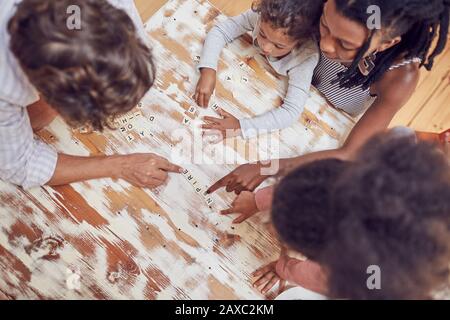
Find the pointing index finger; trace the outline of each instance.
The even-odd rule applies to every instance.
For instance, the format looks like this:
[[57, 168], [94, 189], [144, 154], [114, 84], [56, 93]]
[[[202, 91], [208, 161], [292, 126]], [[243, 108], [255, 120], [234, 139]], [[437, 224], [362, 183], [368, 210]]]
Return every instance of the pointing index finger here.
[[207, 192], [207, 194], [213, 193], [219, 189], [223, 187], [227, 184], [228, 176], [228, 175], [219, 180], [210, 187], [208, 189], [206, 192]]

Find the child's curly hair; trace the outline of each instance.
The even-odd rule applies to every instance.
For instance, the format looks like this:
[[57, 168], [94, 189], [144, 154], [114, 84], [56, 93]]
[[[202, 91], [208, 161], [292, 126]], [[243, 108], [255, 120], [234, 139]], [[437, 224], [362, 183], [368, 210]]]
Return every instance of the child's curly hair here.
[[287, 29], [287, 35], [294, 40], [301, 41], [313, 37], [318, 38], [319, 32], [319, 23], [323, 8], [323, 0], [260, 0], [253, 3], [252, 8], [254, 11], [260, 13], [263, 21], [271, 23], [274, 28], [281, 29]]
[[330, 198], [332, 189], [330, 187], [341, 173], [349, 166], [349, 162], [333, 159], [329, 159], [310, 163], [297, 169], [283, 179], [276, 188], [272, 208], [272, 221], [282, 241], [291, 248], [303, 254], [313, 260], [318, 260], [324, 248], [334, 236], [334, 231], [330, 226], [342, 219], [331, 208], [331, 203], [324, 200]]
[[[328, 275], [329, 296], [337, 298], [362, 299], [420, 299], [432, 297], [432, 292], [449, 283], [450, 243], [450, 168], [448, 160], [437, 147], [427, 143], [417, 143], [413, 137], [395, 138], [390, 134], [383, 134], [371, 140], [354, 163], [344, 163], [338, 160], [323, 160], [299, 168], [284, 179], [276, 189], [272, 213], [273, 222], [282, 240], [324, 267]], [[381, 290], [368, 290], [368, 266], [377, 265], [381, 271]]]
[[[132, 109], [152, 86], [154, 81], [155, 71], [151, 53], [138, 36], [133, 22], [125, 12], [114, 7], [105, 0], [23, 0], [18, 6], [15, 14], [9, 22], [8, 29], [11, 36], [10, 47], [30, 81], [49, 104], [73, 125], [89, 125], [100, 130], [107, 125], [110, 118], [118, 114], [125, 113]], [[81, 11], [81, 30], [72, 29], [67, 26], [68, 13], [67, 9], [75, 4]]]

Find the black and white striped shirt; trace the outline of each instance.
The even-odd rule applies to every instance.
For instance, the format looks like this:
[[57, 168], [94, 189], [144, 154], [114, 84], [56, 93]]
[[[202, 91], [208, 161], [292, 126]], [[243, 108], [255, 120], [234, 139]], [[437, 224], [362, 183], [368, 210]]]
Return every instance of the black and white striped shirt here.
[[[338, 83], [332, 83], [340, 72], [346, 71], [348, 68], [340, 63], [329, 59], [321, 52], [319, 63], [315, 70], [312, 83], [326, 98], [333, 106], [344, 111], [352, 116], [358, 116], [364, 113], [373, 103], [376, 99], [376, 96], [372, 96], [370, 92], [370, 88], [363, 90], [361, 85], [350, 89], [346, 88], [341, 88]], [[411, 63], [416, 63], [422, 61], [418, 58], [413, 58], [391, 67], [389, 71]]]

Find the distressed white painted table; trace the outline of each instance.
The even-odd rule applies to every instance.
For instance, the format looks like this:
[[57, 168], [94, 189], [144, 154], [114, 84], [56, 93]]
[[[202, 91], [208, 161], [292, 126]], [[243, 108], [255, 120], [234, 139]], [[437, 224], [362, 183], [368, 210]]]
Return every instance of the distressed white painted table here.
[[[168, 184], [156, 190], [137, 189], [124, 182], [107, 179], [74, 184], [55, 188], [45, 187], [26, 191], [0, 181], [0, 298], [33, 299], [37, 298], [128, 299], [258, 299], [263, 298], [251, 285], [250, 273], [262, 265], [276, 259], [279, 252], [278, 241], [269, 233], [263, 214], [237, 226], [231, 226], [231, 218], [220, 216], [217, 212], [231, 203], [233, 197], [221, 190], [207, 202], [201, 191], [240, 164], [251, 160], [294, 156], [313, 151], [338, 147], [354, 124], [350, 118], [328, 106], [314, 88], [300, 121], [291, 128], [249, 141], [230, 139], [224, 144], [210, 144], [202, 140], [197, 125], [203, 115], [215, 115], [214, 109], [189, 109], [195, 105], [192, 96], [198, 76], [195, 66], [206, 34], [214, 23], [226, 18], [206, 1], [172, 0], [146, 23], [158, 69], [158, 81], [133, 112], [119, 119], [122, 129], [85, 134], [71, 129], [59, 118], [38, 135], [62, 152], [79, 155], [88, 155], [142, 152], [154, 152], [178, 162], [187, 169], [197, 183], [194, 187], [184, 175], [171, 175]], [[285, 88], [285, 81], [272, 74], [261, 56], [257, 54], [246, 39], [242, 39], [225, 48], [221, 59], [215, 103], [238, 117], [257, 115], [280, 105]], [[224, 154], [230, 158], [222, 164]]]

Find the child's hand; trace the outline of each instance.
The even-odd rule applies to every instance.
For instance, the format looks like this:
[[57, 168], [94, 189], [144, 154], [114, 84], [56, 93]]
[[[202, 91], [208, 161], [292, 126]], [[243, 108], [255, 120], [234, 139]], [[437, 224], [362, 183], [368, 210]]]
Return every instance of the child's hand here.
[[198, 105], [204, 108], [208, 107], [210, 99], [214, 91], [216, 84], [216, 72], [214, 69], [206, 68], [202, 68], [200, 72], [201, 74], [199, 81], [198, 81], [194, 98]]
[[241, 214], [233, 221], [234, 224], [238, 224], [243, 222], [255, 214], [259, 211], [257, 207], [255, 198], [255, 194], [251, 192], [245, 191], [240, 194], [234, 201], [229, 209], [221, 211], [221, 215], [237, 214]]
[[238, 136], [241, 134], [241, 129], [239, 120], [235, 117], [229, 113], [220, 108], [219, 107], [218, 112], [223, 118], [205, 117], [202, 119], [206, 122], [202, 125], [202, 129], [207, 130], [212, 130], [217, 131], [221, 133], [223, 137], [228, 138]]
[[256, 271], [252, 275], [257, 279], [253, 285], [254, 287], [260, 289], [261, 293], [265, 295], [279, 282], [279, 287], [278, 294], [281, 294], [285, 290], [286, 284], [286, 280], [282, 278], [277, 274], [276, 269], [277, 261], [276, 261], [264, 266]]

